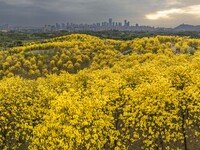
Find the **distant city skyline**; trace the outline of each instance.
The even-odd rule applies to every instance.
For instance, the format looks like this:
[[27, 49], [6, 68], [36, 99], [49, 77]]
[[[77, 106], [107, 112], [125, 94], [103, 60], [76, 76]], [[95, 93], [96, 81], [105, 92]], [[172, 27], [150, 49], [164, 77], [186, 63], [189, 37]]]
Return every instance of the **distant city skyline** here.
[[200, 24], [200, 2], [197, 0], [156, 0], [140, 0], [142, 1], [134, 0], [108, 0], [110, 1], [104, 0], [50, 0], [0, 0], [0, 24], [22, 25], [25, 26], [41, 26], [45, 24], [53, 24], [56, 22], [67, 22], [67, 21], [75, 23], [92, 23], [97, 22], [100, 20], [104, 20], [108, 18], [112, 18], [119, 22], [125, 19], [129, 20], [133, 25], [137, 23], [144, 25], [148, 25], [158, 27], [174, 27], [179, 24], [183, 23], [196, 25]]
[[[138, 25], [142, 26], [146, 26], [158, 28], [174, 28], [182, 24], [191, 25], [200, 25], [200, 21], [199, 24], [191, 24], [183, 22], [179, 24], [173, 24], [175, 25], [171, 27], [159, 26], [155, 26], [148, 24], [141, 24], [138, 22], [131, 22], [131, 21], [126, 19], [118, 20], [117, 21], [112, 18], [108, 18], [103, 20], [99, 20], [96, 22], [93, 21], [89, 22], [75, 22], [68, 20], [56, 22], [49, 23], [49, 24], [46, 22], [44, 22], [44, 24], [14, 24], [10, 23], [12, 24], [0, 22], [0, 26], [17, 27], [43, 27], [47, 25], [51, 25], [53, 26], [55, 25], [56, 27], [56, 24], [60, 24], [60, 25], [64, 24], [68, 25], [66, 24], [83, 25], [89, 25], [100, 24], [102, 26], [103, 23], [106, 23], [108, 26], [110, 22], [110, 19], [112, 19], [112, 26], [114, 22], [116, 26], [116, 22], [118, 26], [127, 26], [125, 25], [132, 26], [138, 26]], [[127, 23], [129, 24], [126, 24]]]
[[65, 31], [72, 32], [93, 31], [107, 31], [111, 30], [126, 31], [136, 31], [161, 32], [167, 32], [186, 31], [200, 31], [200, 25], [194, 26], [196, 25], [182, 24], [175, 26], [177, 27], [171, 28], [161, 27], [157, 27], [145, 25], [141, 25], [137, 23], [134, 25], [131, 24], [129, 20], [125, 19], [124, 20], [123, 22], [119, 22], [112, 19], [114, 18], [110, 18], [106, 21], [93, 23], [92, 24], [88, 23], [83, 24], [83, 23], [80, 24], [71, 22], [63, 23], [65, 22], [60, 23], [50, 24], [46, 24], [43, 26], [38, 27], [34, 26], [16, 26], [7, 24], [1, 25], [0, 26], [0, 32], [18, 31], [23, 32], [54, 32]]

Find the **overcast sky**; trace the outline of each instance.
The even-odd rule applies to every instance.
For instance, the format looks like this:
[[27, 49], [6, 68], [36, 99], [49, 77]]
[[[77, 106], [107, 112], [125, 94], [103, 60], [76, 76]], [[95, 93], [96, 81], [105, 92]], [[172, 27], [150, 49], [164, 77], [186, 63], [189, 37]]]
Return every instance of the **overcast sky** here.
[[197, 25], [198, 24], [200, 25], [200, 0], [0, 0], [0, 23], [1, 25], [6, 23], [14, 25], [34, 25], [55, 24], [56, 22], [63, 23], [69, 22], [80, 23], [91, 23], [105, 21], [109, 18], [113, 18], [113, 20], [123, 22], [124, 19], [128, 19], [133, 26], [136, 23], [143, 25], [159, 26], [166, 27], [173, 27], [179, 24], [184, 23]]

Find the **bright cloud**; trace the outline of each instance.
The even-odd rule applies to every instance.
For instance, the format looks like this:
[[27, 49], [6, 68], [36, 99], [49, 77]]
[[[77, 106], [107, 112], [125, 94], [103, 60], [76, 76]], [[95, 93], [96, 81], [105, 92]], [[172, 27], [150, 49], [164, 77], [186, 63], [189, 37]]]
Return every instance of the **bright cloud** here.
[[172, 6], [177, 5], [178, 5], [182, 4], [180, 0], [167, 0], [167, 5], [171, 6], [174, 5]]
[[173, 18], [173, 15], [181, 14], [182, 15], [187, 14], [192, 15], [198, 17], [200, 17], [200, 5], [191, 5], [193, 6], [189, 6], [181, 8], [173, 8], [168, 10], [158, 11], [154, 13], [150, 14], [147, 14], [146, 17], [147, 19], [152, 20], [166, 19], [170, 19]]

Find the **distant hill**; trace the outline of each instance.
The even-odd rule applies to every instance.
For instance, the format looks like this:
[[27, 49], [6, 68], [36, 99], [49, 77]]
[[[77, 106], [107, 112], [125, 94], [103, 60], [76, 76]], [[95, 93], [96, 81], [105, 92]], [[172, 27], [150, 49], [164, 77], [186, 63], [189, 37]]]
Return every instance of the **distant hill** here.
[[186, 24], [182, 24], [174, 28], [175, 31], [200, 31], [200, 25], [195, 26], [193, 25]]

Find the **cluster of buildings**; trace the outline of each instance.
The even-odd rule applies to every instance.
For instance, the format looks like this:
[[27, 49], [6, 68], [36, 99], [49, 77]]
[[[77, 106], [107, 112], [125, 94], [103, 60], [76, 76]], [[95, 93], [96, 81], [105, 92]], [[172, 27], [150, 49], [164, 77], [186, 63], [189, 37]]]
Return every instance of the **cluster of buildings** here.
[[200, 26], [196, 26], [184, 24], [182, 24], [174, 28], [161, 28], [157, 27], [157, 28], [149, 26], [140, 26], [139, 24], [131, 25], [129, 20], [124, 20], [124, 22], [117, 22], [112, 20], [114, 19], [110, 18], [109, 17], [108, 21], [100, 22], [102, 23], [84, 24], [66, 23], [57, 23], [54, 25], [46, 25], [42, 27], [18, 26], [11, 26], [7, 24], [1, 25], [0, 26], [0, 32], [16, 31], [23, 32], [53, 32], [64, 31], [73, 32], [96, 31], [106, 31], [110, 30], [127, 31], [138, 31], [157, 32], [163, 31], [167, 32], [186, 31], [200, 31]]
[[9, 30], [9, 25], [7, 24], [2, 25], [0, 27], [0, 31], [3, 32], [8, 32]]
[[117, 22], [112, 20], [114, 19], [110, 18], [109, 17], [108, 21], [101, 22], [97, 23], [89, 24], [82, 24], [68, 23], [70, 22], [64, 23], [57, 23], [54, 25], [46, 25], [42, 27], [18, 26], [11, 26], [7, 24], [3, 25], [0, 25], [0, 32], [16, 31], [25, 32], [49, 32], [66, 31], [70, 32], [93, 31], [105, 31], [110, 30], [129, 31], [154, 31], [155, 29], [154, 27], [146, 26], [140, 26], [137, 24], [134, 26], [130, 25], [130, 21], [126, 20], [125, 19], [123, 23], [121, 22]]
[[0, 32], [7, 32], [11, 31], [26, 32], [43, 32], [44, 31], [43, 27], [39, 27], [27, 26], [13, 26], [6, 24], [2, 25], [0, 25]]
[[89, 24], [79, 24], [69, 23], [69, 22], [65, 24], [66, 23], [60, 23], [62, 24], [57, 23], [54, 25], [45, 25], [44, 30], [45, 31], [55, 31], [64, 30], [69, 32], [84, 31], [100, 31], [111, 30], [128, 31], [152, 31], [156, 28], [148, 26], [139, 26], [137, 23], [135, 26], [131, 26], [130, 23], [130, 21], [126, 20], [125, 19], [123, 23], [121, 22], [114, 22], [112, 18], [109, 18], [108, 22], [105, 21], [105, 22]]

